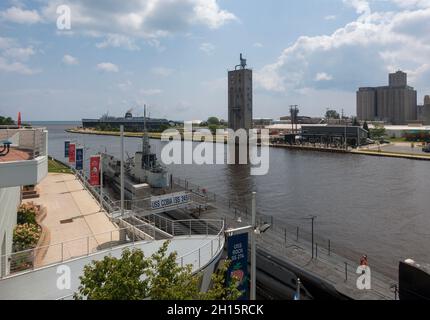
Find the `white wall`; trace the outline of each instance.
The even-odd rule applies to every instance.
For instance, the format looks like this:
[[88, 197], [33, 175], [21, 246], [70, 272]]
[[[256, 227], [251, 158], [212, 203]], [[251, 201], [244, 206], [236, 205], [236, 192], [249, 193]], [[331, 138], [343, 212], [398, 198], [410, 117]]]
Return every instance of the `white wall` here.
[[47, 175], [48, 171], [48, 156], [43, 156], [32, 160], [17, 161], [3, 162], [0, 163], [0, 188], [4, 188], [16, 186], [36, 185]]
[[[13, 230], [16, 224], [17, 220], [17, 210], [21, 200], [21, 187], [11, 187], [9, 188], [0, 188], [0, 276], [8, 273], [9, 268], [7, 258], [5, 259], [4, 255], [10, 254], [12, 250]], [[1, 252], [3, 248], [6, 248], [5, 252]], [[3, 242], [5, 237], [5, 246]], [[6, 264], [6, 270], [4, 267]]]

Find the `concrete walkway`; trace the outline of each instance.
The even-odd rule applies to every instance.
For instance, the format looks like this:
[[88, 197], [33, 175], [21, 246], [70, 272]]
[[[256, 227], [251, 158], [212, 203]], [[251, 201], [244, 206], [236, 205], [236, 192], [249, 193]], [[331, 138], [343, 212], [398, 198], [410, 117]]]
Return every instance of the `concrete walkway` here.
[[76, 178], [74, 175], [68, 174], [50, 173], [38, 186], [40, 198], [26, 201], [33, 202], [47, 208], [47, 215], [43, 222], [44, 226], [46, 226], [50, 233], [50, 238], [48, 250], [36, 267], [43, 266], [80, 256], [93, 252], [102, 245], [109, 245], [111, 241], [119, 241], [119, 235], [117, 226], [110, 222], [104, 211], [101, 211], [97, 202]]

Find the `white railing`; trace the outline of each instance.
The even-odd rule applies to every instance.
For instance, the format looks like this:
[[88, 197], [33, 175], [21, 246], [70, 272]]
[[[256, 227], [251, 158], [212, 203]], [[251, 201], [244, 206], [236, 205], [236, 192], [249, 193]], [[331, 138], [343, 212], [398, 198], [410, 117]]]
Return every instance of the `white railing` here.
[[[18, 252], [13, 253], [0, 257], [0, 260], [8, 261], [10, 271], [7, 276], [13, 275], [23, 272], [35, 270], [52, 265], [64, 262], [71, 259], [83, 257], [105, 250], [111, 251], [116, 248], [129, 245], [133, 247], [143, 240], [152, 241], [157, 239], [156, 235], [169, 233], [158, 228], [156, 224], [163, 225], [167, 225], [173, 233], [171, 237], [165, 237], [161, 239], [171, 239], [198, 236], [212, 237], [198, 248], [178, 258], [177, 263], [182, 265], [193, 264], [193, 271], [197, 270], [202, 267], [201, 262], [206, 258], [212, 259], [224, 243], [223, 239], [224, 233], [224, 221], [220, 220], [192, 220], [174, 221], [160, 217], [151, 217], [140, 224], [117, 229], [107, 232], [75, 239], [59, 243]], [[149, 236], [149, 237], [142, 236], [142, 233]]]
[[0, 140], [8, 140], [12, 143], [12, 147], [17, 147], [15, 148], [31, 151], [33, 159], [38, 157], [47, 155], [47, 137], [48, 133], [45, 128], [28, 128], [0, 127]]

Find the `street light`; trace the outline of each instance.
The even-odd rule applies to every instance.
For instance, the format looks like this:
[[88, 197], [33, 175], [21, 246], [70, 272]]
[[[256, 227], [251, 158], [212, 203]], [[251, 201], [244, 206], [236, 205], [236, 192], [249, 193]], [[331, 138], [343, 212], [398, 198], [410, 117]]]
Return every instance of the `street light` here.
[[[251, 270], [250, 293], [250, 300], [256, 300], [256, 235], [260, 235], [264, 233], [270, 229], [271, 225], [267, 223], [261, 225], [257, 225], [256, 220], [256, 192], [252, 192], [252, 212], [251, 225], [235, 229], [230, 229], [226, 231], [227, 237], [235, 234], [250, 233], [251, 245]], [[241, 216], [237, 220], [238, 222], [242, 222]]]
[[311, 220], [311, 231], [312, 241], [311, 239], [312, 245], [312, 261], [314, 258], [314, 220], [318, 217], [316, 216], [311, 216], [307, 218], [304, 218], [307, 220]]

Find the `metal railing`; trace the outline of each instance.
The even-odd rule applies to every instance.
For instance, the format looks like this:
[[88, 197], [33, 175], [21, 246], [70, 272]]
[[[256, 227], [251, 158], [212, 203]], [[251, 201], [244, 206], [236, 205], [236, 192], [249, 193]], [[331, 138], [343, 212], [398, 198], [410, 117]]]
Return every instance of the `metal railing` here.
[[12, 143], [12, 147], [15, 147], [19, 149], [30, 151], [33, 159], [34, 159], [40, 156], [47, 156], [47, 137], [48, 133], [46, 128], [26, 128], [21, 128], [6, 126], [7, 127], [1, 126], [0, 129], [0, 140], [8, 140]]
[[[151, 217], [137, 225], [132, 225], [107, 232], [83, 237], [63, 242], [18, 252], [13, 253], [0, 257], [0, 259], [6, 259], [9, 263], [9, 276], [23, 272], [35, 270], [44, 267], [64, 262], [71, 259], [83, 257], [106, 250], [110, 251], [120, 246], [127, 245], [134, 246], [138, 243], [144, 240], [150, 241], [156, 239], [155, 234], [161, 231], [156, 225], [164, 225], [166, 230], [171, 230], [173, 238], [199, 236], [211, 237], [211, 239], [198, 248], [178, 258], [177, 262], [182, 265], [193, 264], [193, 270], [197, 270], [202, 266], [195, 261], [203, 261], [202, 257], [208, 253], [203, 251], [206, 247], [211, 253], [211, 259], [213, 254], [218, 252], [220, 248], [224, 243], [224, 222], [221, 220], [192, 220], [174, 221], [161, 217]], [[142, 232], [148, 237], [143, 237]]]
[[[258, 237], [258, 243], [261, 248], [271, 248], [279, 252], [283, 252], [286, 254], [289, 249], [302, 251], [311, 257], [313, 252], [314, 262], [324, 262], [329, 268], [333, 268], [333, 274], [336, 274], [346, 282], [355, 287], [356, 271], [359, 264], [358, 260], [364, 254], [355, 251], [318, 234], [311, 232], [311, 222], [309, 217], [298, 217], [290, 219], [291, 223], [285, 222], [285, 219], [259, 213], [257, 209], [257, 223], [261, 225], [267, 223], [272, 226], [269, 230], [263, 237]], [[204, 189], [204, 194], [212, 201], [219, 210], [218, 216], [223, 216], [226, 221], [236, 222], [240, 219], [243, 224], [251, 224], [251, 217], [250, 198], [237, 198], [229, 199], [210, 192]], [[397, 279], [387, 276], [385, 268], [375, 261], [371, 264], [374, 293], [382, 298], [388, 299], [392, 297], [387, 295], [387, 288], [397, 282]], [[174, 178], [173, 181], [191, 192], [201, 193], [202, 188], [183, 179]], [[302, 267], [306, 269], [310, 261], [306, 261]], [[393, 260], [393, 266], [399, 262]], [[314, 241], [312, 246], [312, 237]]]

